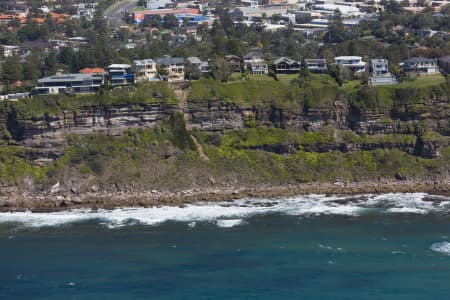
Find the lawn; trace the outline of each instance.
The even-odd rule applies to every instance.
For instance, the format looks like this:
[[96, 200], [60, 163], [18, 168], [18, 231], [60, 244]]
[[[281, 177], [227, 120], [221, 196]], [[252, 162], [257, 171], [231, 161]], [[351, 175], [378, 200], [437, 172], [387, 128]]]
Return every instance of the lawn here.
[[392, 87], [407, 87], [420, 88], [439, 84], [445, 82], [445, 77], [440, 74], [435, 74], [437, 75], [430, 75], [422, 76], [404, 80], [403, 82], [398, 85], [392, 85]]
[[343, 83], [343, 87], [346, 95], [348, 95], [358, 90], [362, 83], [362, 81], [360, 80], [354, 80], [350, 81]]
[[335, 80], [334, 78], [327, 74], [311, 74], [310, 77], [310, 82], [309, 80], [310, 87], [315, 88], [321, 88], [325, 86], [333, 86], [337, 87], [338, 85]]
[[299, 86], [291, 85], [286, 85], [280, 82], [273, 80], [267, 80], [263, 78], [272, 78], [264, 75], [257, 75], [259, 79], [253, 79], [251, 76], [249, 80], [243, 81], [236, 81], [225, 83], [220, 83], [211, 79], [203, 79], [198, 81], [192, 82], [191, 90], [187, 101], [202, 100], [210, 100], [217, 99], [223, 101], [251, 105], [266, 105], [270, 103], [276, 104], [281, 107], [292, 107], [292, 105], [296, 105], [303, 100], [303, 91]]
[[299, 74], [277, 74], [278, 81], [284, 84], [289, 85], [293, 79], [299, 78]]

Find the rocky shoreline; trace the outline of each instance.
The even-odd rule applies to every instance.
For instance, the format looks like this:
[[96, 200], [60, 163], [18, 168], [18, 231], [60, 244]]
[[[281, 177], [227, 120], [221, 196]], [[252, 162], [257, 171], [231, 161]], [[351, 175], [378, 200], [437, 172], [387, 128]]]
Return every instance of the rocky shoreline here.
[[429, 180], [410, 180], [394, 181], [379, 181], [343, 183], [339, 182], [331, 183], [316, 182], [300, 184], [275, 185], [263, 185], [252, 187], [225, 187], [192, 189], [174, 192], [155, 190], [129, 193], [119, 192], [103, 192], [99, 191], [80, 194], [73, 193], [67, 194], [48, 193], [28, 195], [0, 196], [0, 212], [16, 211], [51, 212], [80, 208], [105, 209], [112, 209], [120, 207], [180, 206], [191, 203], [205, 201], [209, 202], [218, 201], [231, 201], [237, 199], [249, 197], [257, 197], [272, 198], [311, 194], [372, 194], [395, 193], [414, 193], [419, 192], [442, 195], [450, 195], [450, 180], [435, 181]]

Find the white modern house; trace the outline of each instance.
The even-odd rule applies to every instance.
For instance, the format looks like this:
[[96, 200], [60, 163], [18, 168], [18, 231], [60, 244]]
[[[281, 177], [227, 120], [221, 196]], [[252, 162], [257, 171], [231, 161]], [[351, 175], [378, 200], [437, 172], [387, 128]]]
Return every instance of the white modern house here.
[[371, 62], [372, 75], [370, 78], [369, 82], [371, 86], [380, 85], [395, 84], [398, 82], [397, 81], [394, 76], [390, 73], [389, 68], [389, 64], [388, 60], [384, 59], [372, 59]]
[[74, 74], [65, 74], [52, 76], [43, 78], [38, 80], [38, 85], [31, 91], [31, 95], [42, 95], [49, 94], [72, 93], [80, 94], [87, 93], [93, 93], [97, 92], [101, 85], [104, 84], [104, 78], [103, 74], [85, 74], [78, 73]]
[[338, 56], [340, 57], [335, 57], [334, 60], [335, 64], [344, 67], [346, 67], [356, 74], [361, 73], [363, 73], [366, 69], [366, 62], [362, 61], [362, 57], [358, 56]]
[[135, 76], [135, 81], [138, 82], [144, 82], [153, 81], [158, 79], [157, 66], [156, 62], [152, 59], [144, 59], [142, 60], [134, 60], [133, 63], [133, 69]]

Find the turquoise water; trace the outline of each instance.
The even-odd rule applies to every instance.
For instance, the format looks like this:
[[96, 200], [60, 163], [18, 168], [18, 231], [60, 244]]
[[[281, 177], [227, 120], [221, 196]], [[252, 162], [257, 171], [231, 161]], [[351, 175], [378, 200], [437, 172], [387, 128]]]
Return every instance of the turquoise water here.
[[[25, 224], [19, 220], [13, 221], [0, 213], [0, 299], [449, 299], [450, 292], [450, 243], [450, 217], [447, 210], [447, 201], [430, 204], [425, 201], [415, 201], [417, 210], [427, 204], [428, 210], [412, 212], [414, 208], [397, 205], [391, 194], [389, 202], [381, 199], [368, 208], [363, 205], [368, 199], [358, 199], [356, 205], [334, 201], [328, 206], [336, 208], [336, 213], [302, 213], [284, 210], [268, 209], [242, 215], [239, 222], [234, 219], [227, 223], [216, 222], [216, 217], [203, 220], [191, 214], [196, 223], [187, 222], [189, 218], [178, 218], [150, 225], [130, 220], [115, 227], [105, 223], [105, 218], [91, 218], [59, 223], [55, 226]], [[348, 210], [349, 206], [364, 207], [360, 210]], [[141, 215], [146, 211], [136, 210]]]

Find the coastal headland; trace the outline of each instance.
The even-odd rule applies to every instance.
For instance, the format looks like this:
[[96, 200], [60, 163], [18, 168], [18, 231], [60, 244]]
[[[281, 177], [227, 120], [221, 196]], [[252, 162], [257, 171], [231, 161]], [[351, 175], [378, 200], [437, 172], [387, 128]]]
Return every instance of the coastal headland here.
[[114, 89], [103, 94], [80, 96], [69, 95], [47, 96], [0, 103], [0, 210], [57, 210], [81, 207], [106, 208], [133, 206], [179, 205], [200, 201], [217, 201], [248, 197], [274, 197], [304, 194], [351, 194], [404, 192], [449, 193], [450, 147], [450, 86], [446, 77], [420, 78], [392, 86], [368, 87], [364, 85], [338, 86], [329, 75], [313, 75], [308, 87], [300, 85], [295, 80], [273, 79], [257, 80], [248, 77], [224, 84], [208, 79], [173, 85], [161, 82]]

